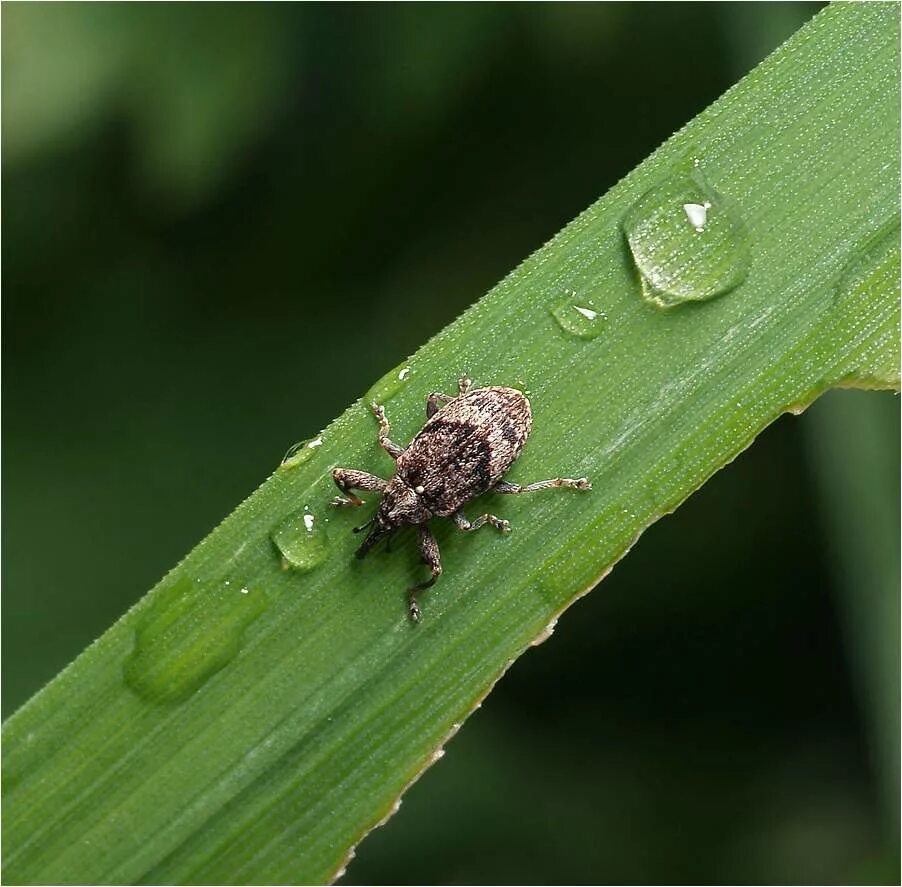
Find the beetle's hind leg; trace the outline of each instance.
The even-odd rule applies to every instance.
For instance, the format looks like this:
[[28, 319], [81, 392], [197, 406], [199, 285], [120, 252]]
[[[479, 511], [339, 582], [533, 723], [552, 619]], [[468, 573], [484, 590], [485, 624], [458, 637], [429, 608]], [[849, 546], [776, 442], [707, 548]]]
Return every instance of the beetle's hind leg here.
[[359, 470], [340, 468], [334, 468], [332, 472], [333, 480], [344, 495], [332, 499], [333, 506], [359, 506], [365, 504], [351, 489], [376, 491], [382, 493], [387, 485], [387, 481], [374, 475]]
[[421, 612], [417, 600], [417, 595], [422, 591], [434, 585], [436, 581], [442, 572], [440, 553], [437, 542], [426, 523], [419, 525], [421, 557], [423, 562], [431, 568], [432, 574], [428, 580], [415, 585], [408, 590], [408, 597], [409, 615], [412, 622], [419, 623], [421, 616]]
[[518, 494], [556, 488], [570, 488], [580, 490], [591, 490], [591, 484], [586, 477], [577, 479], [559, 478], [537, 482], [523, 486], [500, 480], [492, 489], [493, 492], [505, 494]]
[[458, 379], [458, 390], [459, 392], [457, 396], [447, 395], [440, 392], [433, 392], [427, 398], [426, 414], [428, 419], [430, 418], [444, 406], [461, 396], [467, 393], [472, 383], [468, 376], [465, 374]]
[[396, 460], [404, 451], [404, 448], [391, 441], [388, 436], [390, 433], [390, 424], [385, 414], [384, 407], [374, 402], [371, 405], [371, 409], [379, 423], [379, 433], [378, 438], [380, 446], [384, 449]]
[[472, 522], [467, 519], [462, 510], [459, 510], [452, 515], [452, 518], [459, 529], [465, 532], [472, 532], [487, 524], [491, 525], [503, 533], [510, 532], [510, 524], [507, 520], [501, 519], [496, 516], [487, 513], [482, 515]]
[[437, 412], [445, 405], [456, 399], [455, 397], [438, 392], [434, 392], [428, 395], [426, 405], [426, 411], [427, 419], [431, 418]]

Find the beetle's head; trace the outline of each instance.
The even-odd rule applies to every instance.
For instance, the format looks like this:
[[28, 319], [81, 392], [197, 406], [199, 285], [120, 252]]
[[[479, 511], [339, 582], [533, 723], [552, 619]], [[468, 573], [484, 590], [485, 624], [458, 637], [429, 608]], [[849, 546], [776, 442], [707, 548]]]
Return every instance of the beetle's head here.
[[395, 477], [389, 483], [383, 493], [379, 509], [370, 522], [372, 526], [366, 538], [355, 554], [359, 558], [363, 558], [376, 543], [402, 526], [424, 523], [431, 517], [431, 513], [426, 509], [417, 493], [400, 478]]
[[[383, 493], [379, 509], [377, 513], [377, 520], [387, 527], [396, 527], [423, 523], [432, 516], [423, 503], [420, 495], [403, 480], [396, 475], [389, 483]], [[424, 492], [420, 486], [419, 491]]]

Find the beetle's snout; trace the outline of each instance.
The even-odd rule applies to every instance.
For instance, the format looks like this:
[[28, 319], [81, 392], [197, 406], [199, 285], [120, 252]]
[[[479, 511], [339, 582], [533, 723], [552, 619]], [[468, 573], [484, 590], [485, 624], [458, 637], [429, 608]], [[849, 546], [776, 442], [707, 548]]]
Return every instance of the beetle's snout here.
[[376, 520], [372, 528], [364, 541], [357, 550], [355, 554], [358, 559], [364, 558], [371, 548], [379, 541], [391, 532], [392, 527], [384, 525], [380, 521]]

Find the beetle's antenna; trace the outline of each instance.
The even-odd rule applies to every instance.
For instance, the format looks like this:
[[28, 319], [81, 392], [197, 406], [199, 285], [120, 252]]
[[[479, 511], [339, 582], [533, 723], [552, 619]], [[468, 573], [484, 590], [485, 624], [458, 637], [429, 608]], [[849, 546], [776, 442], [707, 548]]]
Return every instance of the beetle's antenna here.
[[[380, 540], [394, 531], [394, 527], [384, 525], [381, 521], [376, 520], [375, 524], [356, 552], [356, 558], [363, 558], [372, 547]], [[366, 526], [370, 523], [375, 523], [371, 520]]]

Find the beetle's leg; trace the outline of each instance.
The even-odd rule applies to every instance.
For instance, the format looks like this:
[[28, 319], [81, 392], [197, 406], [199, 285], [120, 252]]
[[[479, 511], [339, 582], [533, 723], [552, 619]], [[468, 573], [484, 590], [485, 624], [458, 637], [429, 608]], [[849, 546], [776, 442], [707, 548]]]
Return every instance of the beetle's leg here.
[[390, 432], [390, 425], [386, 417], [384, 408], [375, 402], [371, 404], [371, 410], [379, 422], [379, 444], [396, 460], [404, 451], [404, 449], [390, 440], [388, 436]]
[[467, 375], [463, 375], [458, 380], [459, 395], [453, 396], [438, 392], [431, 393], [427, 398], [427, 419], [432, 417], [442, 406], [449, 403], [468, 392], [472, 383], [470, 379]]
[[429, 579], [408, 589], [409, 615], [412, 622], [416, 623], [420, 621], [421, 612], [416, 599], [418, 593], [434, 585], [436, 581], [442, 572], [440, 553], [437, 543], [427, 524], [419, 524], [421, 557], [423, 562], [431, 568], [432, 574]]
[[490, 524], [501, 532], [510, 532], [510, 525], [508, 521], [487, 513], [482, 515], [471, 523], [466, 517], [461, 509], [452, 515], [452, 518], [459, 529], [466, 532], [471, 532], [476, 530], [487, 524]]
[[537, 482], [523, 486], [500, 480], [492, 489], [493, 492], [505, 494], [517, 494], [555, 488], [570, 488], [580, 490], [591, 490], [591, 484], [586, 477], [577, 479], [559, 478]]
[[454, 400], [456, 397], [437, 392], [432, 392], [427, 398], [426, 413], [427, 419], [431, 418], [444, 405]]
[[352, 492], [352, 488], [379, 492], [383, 492], [387, 485], [387, 481], [366, 472], [351, 469], [333, 468], [332, 475], [334, 481], [344, 496], [333, 498], [332, 502], [333, 506], [362, 506], [365, 502]]

